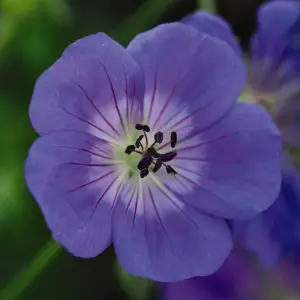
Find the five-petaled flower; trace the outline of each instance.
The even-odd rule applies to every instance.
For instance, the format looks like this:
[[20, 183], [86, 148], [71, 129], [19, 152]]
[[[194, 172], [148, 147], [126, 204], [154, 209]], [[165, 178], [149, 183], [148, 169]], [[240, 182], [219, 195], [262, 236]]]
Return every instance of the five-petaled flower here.
[[41, 136], [32, 146], [26, 164], [26, 180], [43, 213], [54, 238], [73, 254], [82, 257], [93, 257], [105, 250], [112, 242], [121, 264], [131, 273], [159, 281], [176, 281], [191, 277], [211, 274], [220, 267], [232, 249], [232, 238], [225, 219], [246, 219], [254, 216], [272, 204], [279, 190], [281, 141], [280, 136], [268, 113], [260, 106], [235, 102], [245, 83], [245, 71], [240, 59], [227, 44], [201, 33], [184, 24], [172, 23], [159, 26], [134, 38], [126, 49], [102, 33], [86, 37], [70, 45], [57, 62], [41, 75], [36, 84], [30, 108], [30, 116], [34, 127]]

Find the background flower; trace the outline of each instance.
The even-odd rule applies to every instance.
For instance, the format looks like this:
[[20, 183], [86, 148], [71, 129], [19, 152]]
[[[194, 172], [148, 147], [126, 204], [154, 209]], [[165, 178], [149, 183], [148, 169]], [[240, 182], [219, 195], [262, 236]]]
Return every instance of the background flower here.
[[[260, 104], [266, 107], [271, 113], [275, 121], [281, 130], [283, 138], [287, 145], [295, 146], [299, 146], [300, 104], [299, 98], [300, 96], [299, 83], [300, 69], [300, 46], [299, 41], [300, 19], [300, 3], [296, 1], [270, 1], [260, 7], [257, 14], [258, 23], [257, 30], [252, 37], [249, 56], [246, 63], [248, 67], [248, 78], [246, 94], [242, 96], [246, 101]], [[228, 43], [237, 53], [241, 53], [238, 43], [229, 25], [221, 18], [205, 12], [199, 11], [186, 17], [181, 21], [190, 25], [199, 30], [203, 30], [208, 34], [216, 37]]]
[[249, 73], [249, 84], [257, 101], [268, 107], [282, 132], [284, 140], [288, 145], [299, 146], [300, 139], [298, 133], [299, 129], [300, 95], [299, 85], [300, 67], [300, 46], [299, 41], [300, 19], [300, 3], [296, 1], [276, 1], [267, 3], [260, 8], [257, 15], [258, 19], [258, 29], [252, 38], [251, 57], [252, 61]]
[[265, 265], [274, 266], [279, 260], [295, 253], [299, 246], [300, 242], [300, 184], [298, 172], [290, 166], [285, 166], [283, 173], [281, 187], [281, 191], [275, 202], [270, 208], [248, 222], [234, 222], [233, 225], [234, 230], [237, 234], [237, 239], [241, 238], [245, 247], [256, 254], [261, 262]]
[[191, 300], [205, 299], [206, 300], [237, 300], [241, 299], [245, 300], [262, 299], [260, 295], [260, 289], [259, 284], [250, 264], [246, 261], [245, 257], [237, 252], [233, 251], [224, 264], [215, 274], [205, 277], [197, 277], [174, 283], [165, 283], [160, 286], [161, 292], [161, 300], [180, 300], [185, 298]]

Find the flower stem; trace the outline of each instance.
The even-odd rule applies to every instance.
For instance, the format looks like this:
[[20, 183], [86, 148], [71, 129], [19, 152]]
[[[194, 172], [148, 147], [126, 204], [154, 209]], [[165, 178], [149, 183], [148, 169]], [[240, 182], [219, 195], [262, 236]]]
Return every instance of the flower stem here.
[[60, 252], [61, 248], [57, 242], [51, 240], [43, 247], [28, 265], [25, 269], [24, 269], [8, 284], [0, 291], [0, 300], [13, 300], [17, 299], [35, 279], [40, 275], [47, 265], [49, 265], [57, 256]]

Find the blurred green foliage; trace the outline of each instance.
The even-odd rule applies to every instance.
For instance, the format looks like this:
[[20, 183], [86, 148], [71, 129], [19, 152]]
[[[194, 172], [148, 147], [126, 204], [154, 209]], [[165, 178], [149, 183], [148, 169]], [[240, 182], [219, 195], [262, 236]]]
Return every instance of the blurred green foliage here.
[[206, 0], [198, 0], [198, 7], [202, 9], [203, 10], [205, 10], [212, 13], [216, 13], [217, 11], [216, 5], [216, 1]]
[[122, 288], [127, 295], [133, 300], [149, 300], [151, 296], [151, 290], [155, 284], [151, 281], [140, 277], [136, 277], [130, 274], [116, 261], [115, 270], [116, 275], [121, 288]]

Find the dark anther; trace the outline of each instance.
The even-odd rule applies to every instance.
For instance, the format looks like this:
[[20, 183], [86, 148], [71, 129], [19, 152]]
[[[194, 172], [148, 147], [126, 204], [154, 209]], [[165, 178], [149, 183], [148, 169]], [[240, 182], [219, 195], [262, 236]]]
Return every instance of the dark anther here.
[[146, 177], [149, 173], [149, 170], [148, 169], [144, 169], [140, 171], [140, 177], [142, 178]]
[[153, 160], [154, 159], [150, 156], [146, 156], [142, 158], [139, 163], [138, 166], [137, 166], [139, 170], [142, 170], [148, 168], [151, 164]]
[[160, 154], [152, 147], [151, 147], [147, 149], [147, 154], [155, 158], [159, 158], [160, 156]]
[[143, 130], [144, 126], [140, 124], [136, 124], [135, 126], [136, 130]]
[[171, 132], [171, 147], [174, 148], [176, 146], [177, 142], [177, 136], [176, 132]]
[[176, 151], [173, 151], [163, 154], [160, 155], [162, 159], [163, 162], [168, 162], [172, 160], [177, 156], [177, 152]]
[[158, 144], [162, 143], [163, 139], [163, 134], [160, 130], [159, 132], [155, 133], [154, 138], [155, 142], [160, 143]]
[[144, 135], [140, 135], [136, 141], [135, 145], [138, 149], [140, 147], [142, 139], [143, 139]]
[[150, 132], [150, 129], [148, 125], [144, 125], [143, 128], [144, 131], [146, 132]]
[[[177, 151], [171, 151], [167, 153], [161, 154], [154, 148], [156, 143], [160, 144], [164, 141], [164, 136], [163, 132], [159, 131], [154, 134], [154, 142], [150, 146], [148, 137], [146, 133], [150, 132], [150, 129], [148, 125], [136, 124], [135, 126], [136, 130], [140, 130], [144, 132], [137, 139], [134, 145], [129, 145], [125, 150], [125, 154], [130, 154], [134, 152], [141, 154], [141, 159], [137, 166], [140, 172], [140, 177], [142, 178], [146, 177], [149, 173], [149, 168], [153, 163], [154, 167], [150, 169], [155, 173], [163, 167], [161, 166], [165, 166], [168, 174], [176, 175], [177, 173], [171, 166], [164, 164], [173, 160], [177, 155]], [[170, 143], [172, 148], [176, 147], [177, 141], [177, 135], [175, 131], [171, 131], [171, 141]], [[144, 137], [146, 141], [145, 145], [141, 144]], [[135, 150], [139, 148], [140, 146], [142, 150]]]
[[155, 165], [153, 169], [153, 171], [154, 173], [158, 171], [161, 167], [162, 165], [162, 160], [160, 156], [156, 161]]
[[166, 168], [167, 173], [170, 174], [176, 175], [177, 173], [171, 166], [167, 165]]
[[125, 153], [129, 155], [130, 154], [135, 150], [135, 146], [134, 145], [130, 145], [126, 147], [128, 148], [125, 149]]

